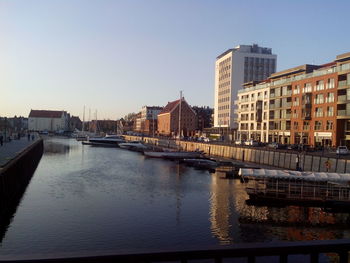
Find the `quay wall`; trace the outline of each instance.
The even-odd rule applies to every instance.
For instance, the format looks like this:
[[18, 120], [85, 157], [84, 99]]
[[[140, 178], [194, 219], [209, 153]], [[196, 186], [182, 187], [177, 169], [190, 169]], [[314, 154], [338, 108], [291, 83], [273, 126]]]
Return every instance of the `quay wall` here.
[[[193, 151], [197, 149], [202, 151], [209, 156], [222, 157], [237, 160], [272, 166], [279, 168], [294, 170], [296, 169], [296, 163], [297, 153], [284, 151], [279, 151], [261, 148], [249, 148], [231, 145], [222, 145], [196, 142], [184, 141], [177, 142], [174, 140], [161, 139], [157, 138], [143, 137], [142, 139], [145, 143], [156, 146], [161, 147], [176, 148], [180, 146], [181, 149], [188, 151]], [[350, 173], [350, 160], [334, 158], [309, 154], [300, 154], [299, 165], [303, 171], [323, 172], [327, 172], [326, 163], [329, 160], [330, 164], [329, 172], [346, 173]], [[140, 140], [140, 137], [132, 136], [125, 136], [127, 140]]]
[[14, 214], [19, 203], [42, 156], [43, 152], [43, 140], [39, 139], [17, 155], [16, 157], [0, 168], [0, 237], [1, 239], [5, 230], [3, 229], [11, 219], [12, 215]]

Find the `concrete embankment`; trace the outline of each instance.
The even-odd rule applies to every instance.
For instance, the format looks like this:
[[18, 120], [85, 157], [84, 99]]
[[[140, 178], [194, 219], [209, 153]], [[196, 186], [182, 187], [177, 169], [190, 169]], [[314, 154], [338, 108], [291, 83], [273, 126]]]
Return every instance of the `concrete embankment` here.
[[0, 232], [1, 238], [4, 233], [7, 226], [16, 209], [35, 170], [43, 154], [43, 139], [39, 139], [34, 142], [22, 150], [14, 157], [0, 167]]
[[[183, 150], [192, 151], [198, 149], [204, 152], [209, 156], [227, 158], [240, 161], [254, 163], [260, 165], [264, 165], [283, 169], [296, 170], [296, 161], [298, 154], [293, 152], [269, 150], [264, 148], [247, 148], [230, 145], [222, 145], [185, 141], [175, 142], [177, 141], [163, 139], [144, 137], [143, 140], [146, 143], [162, 147], [176, 148], [179, 144]], [[345, 173], [350, 173], [350, 160], [305, 154], [301, 154], [299, 157], [299, 165], [303, 171], [327, 172], [327, 160], [331, 166], [328, 169], [329, 172]], [[126, 140], [137, 140], [141, 137], [130, 136], [126, 136]]]

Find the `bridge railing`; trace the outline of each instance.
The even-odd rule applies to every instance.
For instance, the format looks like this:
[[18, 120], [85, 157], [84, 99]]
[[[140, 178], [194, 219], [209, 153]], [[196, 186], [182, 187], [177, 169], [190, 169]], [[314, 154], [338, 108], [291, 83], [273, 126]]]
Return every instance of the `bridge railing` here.
[[201, 260], [210, 260], [216, 263], [223, 262], [224, 259], [241, 258], [245, 258], [247, 262], [252, 263], [256, 261], [257, 257], [266, 257], [275, 256], [279, 257], [279, 262], [283, 263], [288, 262], [290, 255], [307, 255], [299, 262], [310, 262], [314, 263], [319, 262], [319, 258], [320, 254], [329, 253], [338, 255], [337, 262], [344, 263], [349, 261], [348, 253], [350, 250], [350, 239], [342, 240], [320, 241], [289, 242], [254, 244], [248, 244], [236, 245], [231, 248], [225, 249], [196, 250], [186, 251], [179, 251], [133, 254], [94, 256], [85, 256], [66, 258], [68, 257], [54, 258], [40, 258], [20, 260], [18, 259], [7, 259], [0, 262], [24, 262], [29, 263], [33, 262], [48, 263], [62, 263], [60, 262], [86, 263], [139, 262], [180, 262], [182, 263]]

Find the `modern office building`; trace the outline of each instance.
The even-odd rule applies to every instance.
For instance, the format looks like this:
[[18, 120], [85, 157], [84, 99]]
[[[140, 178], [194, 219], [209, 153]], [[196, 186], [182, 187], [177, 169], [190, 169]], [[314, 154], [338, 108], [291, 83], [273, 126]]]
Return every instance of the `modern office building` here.
[[[252, 139], [264, 142], [276, 142], [284, 144], [304, 144], [314, 146], [327, 146], [332, 147], [342, 145], [350, 145], [350, 53], [346, 53], [336, 57], [335, 61], [321, 65], [303, 65], [273, 74], [266, 80], [259, 83], [245, 84], [245, 89], [238, 92], [238, 119], [240, 123], [238, 130], [238, 137], [243, 140]], [[267, 102], [265, 97], [260, 97], [267, 92], [269, 98]], [[259, 108], [262, 104], [262, 118]]]
[[255, 44], [253, 45], [240, 45], [226, 51], [217, 57], [215, 65], [215, 90], [214, 113], [214, 127], [227, 127], [237, 129], [236, 116], [234, 112], [235, 108], [234, 101], [237, 97], [237, 91], [243, 88], [243, 83], [251, 81], [261, 81], [267, 78], [276, 71], [276, 64], [277, 56], [273, 54], [271, 48], [261, 47]]

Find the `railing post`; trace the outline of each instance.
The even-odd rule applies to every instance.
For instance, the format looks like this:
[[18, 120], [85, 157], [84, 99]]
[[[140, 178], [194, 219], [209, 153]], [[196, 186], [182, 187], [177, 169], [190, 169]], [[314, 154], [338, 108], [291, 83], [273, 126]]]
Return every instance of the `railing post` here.
[[311, 253], [310, 256], [310, 263], [318, 263], [319, 261], [319, 257], [318, 253]]
[[288, 254], [281, 254], [280, 257], [280, 261], [278, 262], [283, 263], [287, 263], [288, 261]]
[[348, 251], [344, 250], [346, 251], [343, 251], [339, 252], [339, 262], [342, 263], [348, 263]]
[[255, 256], [250, 256], [252, 255], [248, 256], [248, 263], [255, 263]]

